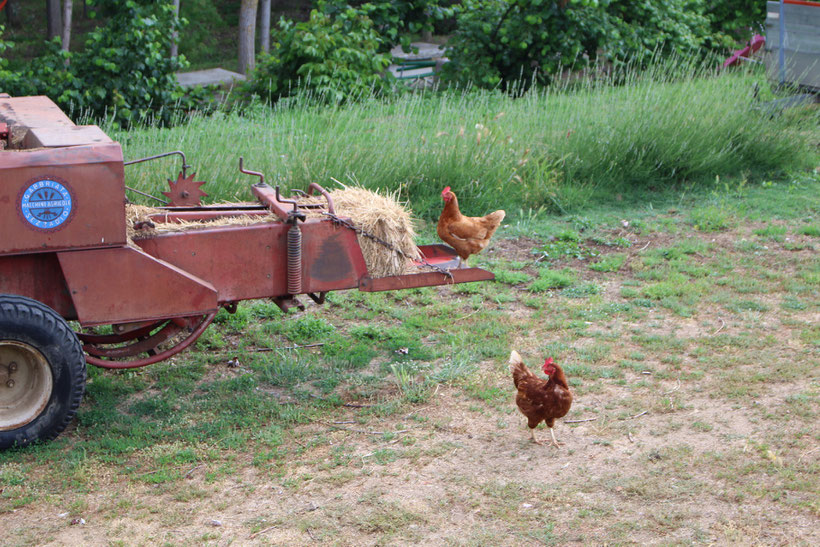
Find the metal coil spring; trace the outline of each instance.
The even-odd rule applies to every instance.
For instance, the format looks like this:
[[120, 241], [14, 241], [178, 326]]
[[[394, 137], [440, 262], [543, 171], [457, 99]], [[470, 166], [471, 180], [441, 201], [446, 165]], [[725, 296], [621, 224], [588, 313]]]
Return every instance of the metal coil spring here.
[[302, 236], [300, 227], [294, 224], [289, 230], [287, 236], [287, 285], [288, 293], [293, 295], [302, 293]]

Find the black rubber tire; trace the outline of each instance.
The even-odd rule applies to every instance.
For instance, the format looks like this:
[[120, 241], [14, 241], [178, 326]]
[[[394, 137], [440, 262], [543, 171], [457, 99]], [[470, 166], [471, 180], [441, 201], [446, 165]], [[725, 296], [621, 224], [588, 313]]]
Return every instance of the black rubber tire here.
[[43, 441], [54, 439], [64, 430], [74, 417], [83, 397], [86, 381], [86, 363], [81, 344], [65, 320], [51, 308], [30, 298], [14, 295], [0, 294], [0, 342], [11, 341], [26, 344], [38, 350], [47, 361], [51, 371], [52, 389], [50, 397], [41, 412], [31, 421], [14, 429], [0, 431], [0, 449], [25, 446], [38, 440]]

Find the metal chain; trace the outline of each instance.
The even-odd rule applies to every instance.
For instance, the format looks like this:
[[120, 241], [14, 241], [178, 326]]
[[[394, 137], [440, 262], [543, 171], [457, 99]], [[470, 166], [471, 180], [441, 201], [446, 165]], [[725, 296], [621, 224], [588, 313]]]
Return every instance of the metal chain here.
[[[395, 252], [407, 260], [412, 260], [405, 252], [391, 243], [384, 240], [374, 234], [370, 233], [346, 220], [339, 217], [333, 213], [325, 212], [321, 213], [330, 218], [335, 224], [344, 226], [352, 230], [356, 233], [370, 239]], [[420, 261], [422, 265], [437, 271], [448, 277], [452, 280], [454, 277], [450, 271], [439, 266], [430, 263], [422, 256]]]

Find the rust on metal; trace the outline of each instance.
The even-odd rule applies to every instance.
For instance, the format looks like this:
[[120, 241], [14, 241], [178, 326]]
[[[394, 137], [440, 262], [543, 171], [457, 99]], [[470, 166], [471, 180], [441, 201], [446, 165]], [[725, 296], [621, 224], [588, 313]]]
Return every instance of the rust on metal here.
[[14, 254], [44, 252], [56, 250], [122, 245], [126, 243], [122, 154], [119, 143], [26, 151], [0, 150], [3, 189], [0, 198], [0, 241], [0, 254]]
[[22, 295], [38, 301], [50, 307], [63, 317], [70, 320], [77, 318], [75, 309], [58, 260], [55, 253], [37, 253], [31, 254], [6, 256], [0, 255], [0, 293]]
[[157, 321], [139, 322], [111, 325], [115, 333], [109, 334], [102, 334], [82, 332], [78, 332], [77, 335], [82, 342], [94, 345], [104, 345], [122, 343], [147, 336], [161, 326], [166, 320]]
[[201, 198], [209, 196], [207, 193], [201, 190], [201, 186], [206, 183], [203, 181], [195, 181], [194, 179], [196, 172], [185, 178], [184, 173], [180, 173], [176, 181], [168, 180], [170, 190], [166, 192], [160, 192], [169, 199], [169, 206], [201, 206]]
[[[185, 318], [191, 320], [191, 330], [182, 340], [177, 342], [167, 349], [161, 350], [154, 348], [144, 351], [145, 357], [127, 355], [121, 356], [121, 360], [112, 360], [100, 356], [88, 355], [85, 360], [90, 364], [104, 368], [115, 369], [125, 369], [136, 368], [159, 362], [179, 353], [188, 347], [201, 336], [216, 316], [216, 312], [212, 312], [200, 318]], [[86, 343], [84, 350], [88, 351], [89, 347]]]
[[204, 314], [217, 311], [217, 292], [210, 283], [172, 265], [130, 247], [61, 252], [58, 256], [81, 325], [94, 325], [119, 323]]
[[405, 289], [459, 283], [491, 280], [495, 278], [493, 274], [480, 268], [466, 268], [449, 271], [453, 277], [437, 272], [428, 272], [376, 278], [365, 277], [361, 279], [359, 289], [364, 292], [374, 292]]
[[414, 288], [420, 287], [490, 280], [494, 279], [494, 274], [480, 268], [453, 268], [458, 263], [456, 251], [445, 245], [431, 245], [419, 246], [423, 260], [416, 263], [419, 267], [423, 267], [423, 262], [442, 268], [447, 268], [447, 274], [439, 272], [426, 272], [378, 278], [365, 277], [361, 279], [359, 289], [364, 292], [373, 292]]
[[287, 239], [287, 288], [289, 294], [300, 294], [302, 291], [302, 235], [301, 230], [298, 224], [294, 222], [288, 230]]
[[294, 209], [294, 205], [278, 200], [278, 191], [265, 184], [252, 185], [252, 191], [255, 196], [273, 212], [283, 220], [287, 221], [291, 213]]
[[45, 96], [33, 96], [29, 97], [0, 97], [0, 121], [12, 126], [16, 126], [27, 129], [34, 127], [52, 127], [56, 126], [69, 127], [74, 127], [75, 125], [52, 100]]
[[[291, 226], [287, 223], [272, 222], [240, 226], [225, 226], [187, 231], [162, 233], [136, 242], [146, 253], [169, 263], [199, 278], [209, 280], [217, 290], [219, 303], [294, 294], [287, 288], [287, 234]], [[300, 293], [315, 293], [358, 287], [359, 279], [367, 274], [366, 265], [355, 235], [352, 231], [335, 227], [332, 223], [315, 218], [299, 224], [302, 236], [302, 285]]]
[[311, 194], [314, 190], [319, 192], [326, 199], [327, 203], [327, 211], [331, 214], [335, 214], [335, 209], [333, 201], [331, 195], [321, 186], [317, 183], [311, 183], [308, 187], [308, 194]]

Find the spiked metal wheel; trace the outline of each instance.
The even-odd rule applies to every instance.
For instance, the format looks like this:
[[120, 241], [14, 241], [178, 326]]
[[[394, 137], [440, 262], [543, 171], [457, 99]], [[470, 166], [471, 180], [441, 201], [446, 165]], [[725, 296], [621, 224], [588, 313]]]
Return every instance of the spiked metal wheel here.
[[187, 177], [183, 177], [181, 172], [176, 181], [168, 180], [170, 191], [161, 193], [169, 199], [169, 205], [174, 206], [198, 206], [202, 205], [201, 199], [209, 195], [199, 188], [206, 183], [204, 181], [194, 181], [195, 173]]

